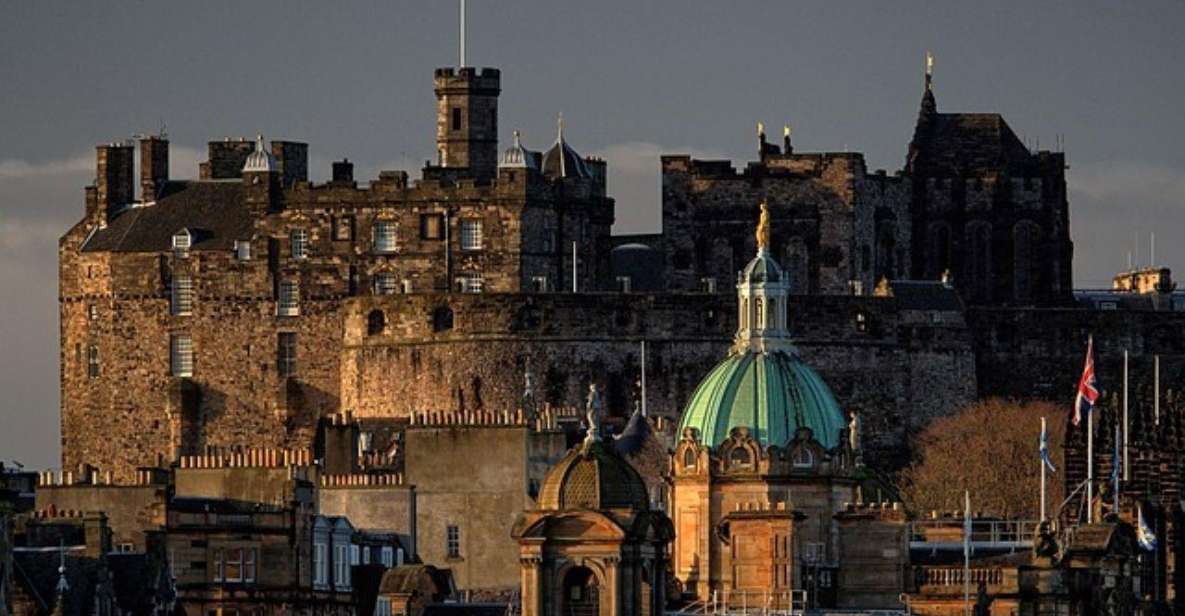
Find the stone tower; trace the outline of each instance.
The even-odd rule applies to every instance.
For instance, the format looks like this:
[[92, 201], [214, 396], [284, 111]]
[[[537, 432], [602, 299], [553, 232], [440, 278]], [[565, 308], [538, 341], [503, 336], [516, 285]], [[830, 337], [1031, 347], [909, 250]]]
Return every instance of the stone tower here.
[[499, 69], [462, 67], [455, 70], [451, 68], [440, 68], [435, 71], [435, 93], [437, 101], [437, 166], [453, 168], [467, 168], [472, 177], [487, 179], [495, 176], [497, 168], [497, 102], [500, 91], [500, 73]]

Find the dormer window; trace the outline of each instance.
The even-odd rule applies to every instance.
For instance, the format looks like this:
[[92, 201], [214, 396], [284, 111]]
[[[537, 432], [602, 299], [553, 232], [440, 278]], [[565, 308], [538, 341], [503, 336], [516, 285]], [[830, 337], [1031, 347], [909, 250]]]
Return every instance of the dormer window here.
[[813, 454], [809, 448], [803, 447], [795, 451], [792, 463], [795, 468], [810, 468], [814, 466], [814, 458]]
[[186, 229], [181, 229], [172, 236], [172, 248], [176, 253], [185, 254], [191, 248], [192, 242], [192, 234]]

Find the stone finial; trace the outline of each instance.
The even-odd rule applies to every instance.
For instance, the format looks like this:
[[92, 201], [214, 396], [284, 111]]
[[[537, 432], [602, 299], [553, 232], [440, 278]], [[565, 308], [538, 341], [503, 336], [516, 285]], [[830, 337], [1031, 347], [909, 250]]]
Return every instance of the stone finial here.
[[600, 426], [601, 402], [599, 392], [594, 382], [589, 384], [589, 393], [586, 404], [586, 408], [587, 434], [584, 441], [584, 448], [586, 449], [594, 443], [601, 441]]
[[932, 89], [932, 81], [934, 65], [934, 56], [931, 51], [927, 50], [926, 55], [925, 82], [926, 88], [928, 91]]

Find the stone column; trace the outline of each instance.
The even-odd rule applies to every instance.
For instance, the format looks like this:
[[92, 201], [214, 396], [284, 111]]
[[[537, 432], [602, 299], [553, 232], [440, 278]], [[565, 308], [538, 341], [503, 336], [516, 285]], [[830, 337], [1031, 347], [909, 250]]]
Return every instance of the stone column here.
[[620, 556], [609, 556], [604, 559], [605, 581], [605, 595], [602, 599], [600, 612], [601, 616], [620, 616], [624, 615], [621, 596]]
[[521, 598], [520, 596], [522, 616], [544, 616], [543, 605], [543, 599], [546, 589], [542, 588], [542, 557], [538, 554], [525, 554], [520, 557]]

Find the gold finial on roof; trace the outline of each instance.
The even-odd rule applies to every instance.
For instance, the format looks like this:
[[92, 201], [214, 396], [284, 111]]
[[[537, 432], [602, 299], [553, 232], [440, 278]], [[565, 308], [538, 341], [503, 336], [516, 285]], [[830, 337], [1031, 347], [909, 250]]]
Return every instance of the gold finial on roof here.
[[760, 204], [760, 213], [758, 225], [756, 231], [756, 238], [758, 249], [767, 249], [770, 241], [770, 224], [768, 206], [764, 199]]
[[765, 131], [763, 122], [758, 121], [756, 126], [758, 135], [764, 135]]
[[931, 89], [934, 65], [934, 55], [928, 50], [926, 53], [926, 62], [925, 81], [927, 90]]
[[789, 137], [791, 134], [791, 128], [789, 124], [785, 124], [783, 128], [783, 133], [784, 137]]

